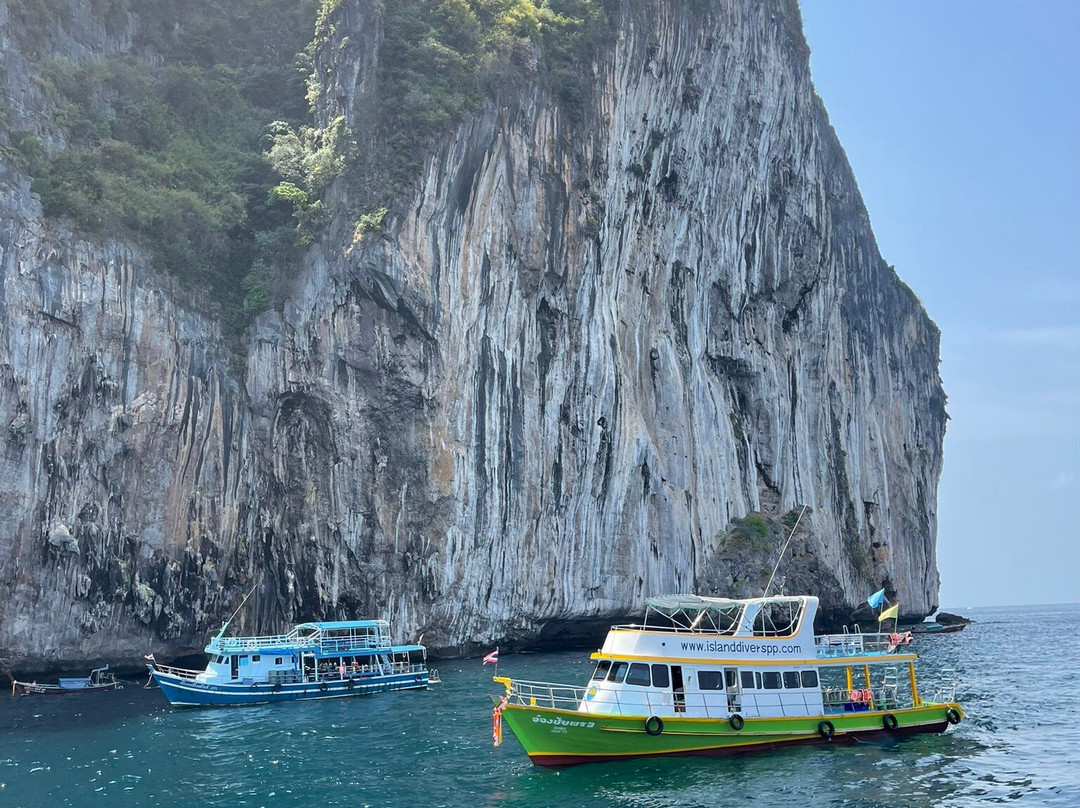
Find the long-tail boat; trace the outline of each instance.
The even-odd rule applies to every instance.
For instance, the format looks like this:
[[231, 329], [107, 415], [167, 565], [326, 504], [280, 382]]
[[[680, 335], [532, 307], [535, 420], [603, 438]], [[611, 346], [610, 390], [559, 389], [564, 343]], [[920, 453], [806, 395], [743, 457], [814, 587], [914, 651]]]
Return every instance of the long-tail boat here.
[[61, 695], [102, 691], [119, 689], [123, 686], [108, 670], [108, 666], [93, 669], [87, 677], [76, 677], [60, 678], [56, 684], [18, 681], [12, 677], [12, 694], [27, 695]]

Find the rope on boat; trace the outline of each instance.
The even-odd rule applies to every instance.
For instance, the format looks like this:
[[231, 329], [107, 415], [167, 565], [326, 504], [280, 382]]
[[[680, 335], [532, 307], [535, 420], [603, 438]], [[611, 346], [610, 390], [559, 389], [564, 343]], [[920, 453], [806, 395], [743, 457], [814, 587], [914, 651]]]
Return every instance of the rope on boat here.
[[763, 597], [767, 597], [770, 588], [776, 575], [779, 566], [790, 542], [796, 531], [807, 508], [805, 504], [801, 510], [798, 518], [782, 548], [779, 556], [763, 593]]

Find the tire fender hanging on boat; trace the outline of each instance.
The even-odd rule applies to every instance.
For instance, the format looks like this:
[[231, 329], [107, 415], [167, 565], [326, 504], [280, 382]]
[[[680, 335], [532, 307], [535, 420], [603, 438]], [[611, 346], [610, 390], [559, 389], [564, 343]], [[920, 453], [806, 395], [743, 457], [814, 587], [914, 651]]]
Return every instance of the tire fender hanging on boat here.
[[894, 714], [886, 713], [882, 718], [883, 725], [886, 730], [893, 731], [897, 729], [898, 725], [898, 721]]
[[961, 716], [958, 710], [950, 707], [946, 712], [945, 716], [948, 723], [954, 725], [959, 724], [961, 720]]
[[745, 724], [744, 718], [739, 713], [735, 713], [729, 716], [728, 721], [729, 725], [733, 730], [738, 731], [742, 730]]
[[647, 718], [644, 723], [644, 726], [646, 733], [652, 736], [659, 736], [663, 731], [663, 720], [658, 716], [653, 715]]
[[835, 728], [831, 721], [823, 720], [818, 723], [817, 729], [822, 738], [829, 740], [831, 740], [835, 734]]
[[328, 689], [328, 684], [324, 681], [319, 683], [318, 688], [321, 691], [326, 692]]

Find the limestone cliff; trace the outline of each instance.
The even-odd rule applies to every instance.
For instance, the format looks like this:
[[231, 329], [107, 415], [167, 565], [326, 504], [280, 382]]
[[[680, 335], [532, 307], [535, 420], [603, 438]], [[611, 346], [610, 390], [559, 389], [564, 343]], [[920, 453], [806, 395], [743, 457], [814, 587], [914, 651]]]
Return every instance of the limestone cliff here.
[[[253, 323], [243, 363], [229, 362], [215, 306], [152, 272], [138, 249], [115, 241], [91, 243], [44, 216], [27, 177], [5, 159], [0, 171], [0, 655], [21, 668], [197, 649], [252, 585], [256, 593], [237, 626], [266, 632], [295, 619], [381, 615], [444, 654], [541, 641], [576, 624], [636, 614], [646, 594], [707, 589], [745, 595], [760, 592], [795, 512], [809, 506], [780, 572], [794, 589], [820, 593], [827, 618], [842, 619], [870, 592], [885, 584], [908, 615], [937, 608], [936, 498], [946, 417], [938, 368], [938, 330], [879, 254], [854, 178], [809, 77], [808, 54], [795, 1], [701, 4], [642, 0], [616, 9], [612, 42], [598, 51], [581, 111], [571, 117], [537, 81], [486, 103], [441, 138], [383, 234], [356, 239], [345, 181], [328, 192], [329, 225], [307, 252], [284, 306]], [[315, 50], [316, 118], [361, 126], [383, 38], [376, 0], [343, 0], [333, 12], [333, 33]], [[7, 119], [49, 135], [49, 101], [41, 96], [4, 1], [0, 6]], [[94, 24], [92, 4], [70, 0], [72, 26], [53, 28], [49, 46], [74, 57], [125, 48], [130, 39]]]

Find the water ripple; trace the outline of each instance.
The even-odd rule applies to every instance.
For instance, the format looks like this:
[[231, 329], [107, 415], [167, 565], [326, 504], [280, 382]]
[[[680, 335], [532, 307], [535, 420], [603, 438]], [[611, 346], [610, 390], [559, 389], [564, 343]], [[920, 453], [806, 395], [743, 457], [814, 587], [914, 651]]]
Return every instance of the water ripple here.
[[[87, 805], [104, 796], [110, 807], [147, 806], [363, 806], [542, 808], [717, 808], [833, 806], [848, 808], [957, 808], [996, 804], [1080, 807], [1080, 733], [1077, 728], [1080, 711], [1080, 646], [1073, 634], [1080, 606], [970, 611], [978, 621], [961, 633], [919, 639], [920, 671], [927, 686], [944, 668], [956, 669], [968, 720], [947, 734], [720, 758], [657, 759], [576, 767], [556, 772], [531, 766], [510, 734], [500, 750], [490, 747], [490, 670], [474, 660], [443, 665], [444, 684], [432, 691], [229, 710], [171, 710], [157, 691], [131, 687], [118, 692], [88, 695], [77, 701], [6, 697], [0, 712], [0, 805], [27, 808]], [[504, 656], [500, 673], [528, 678], [583, 681], [590, 667], [586, 653]]]

